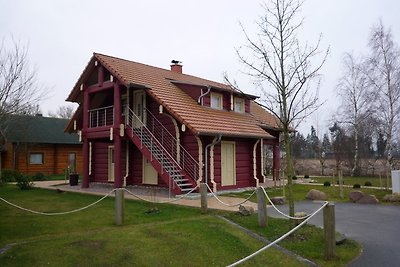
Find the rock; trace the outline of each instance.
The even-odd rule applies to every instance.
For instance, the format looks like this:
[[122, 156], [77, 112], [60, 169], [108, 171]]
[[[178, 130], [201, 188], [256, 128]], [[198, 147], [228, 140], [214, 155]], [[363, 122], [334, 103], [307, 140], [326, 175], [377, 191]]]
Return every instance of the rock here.
[[336, 245], [340, 245], [344, 243], [347, 239], [347, 238], [344, 234], [338, 233], [337, 232], [335, 237], [336, 239]]
[[285, 204], [285, 197], [283, 196], [276, 196], [278, 197], [273, 197], [271, 198], [271, 202], [275, 205], [281, 205]]
[[375, 204], [379, 203], [379, 200], [374, 196], [376, 195], [365, 195], [359, 199], [356, 203], [361, 204]]
[[352, 202], [356, 202], [366, 195], [364, 192], [360, 191], [352, 191], [351, 193], [350, 191], [349, 198]]
[[400, 195], [399, 193], [396, 193], [392, 194], [386, 195], [383, 197], [383, 201], [386, 202], [400, 202]]
[[311, 189], [307, 194], [306, 198], [308, 199], [315, 200], [327, 200], [327, 195], [323, 192], [315, 189]]
[[254, 213], [254, 208], [250, 206], [246, 206], [240, 205], [239, 208], [239, 213], [244, 216], [249, 216]]
[[299, 219], [295, 219], [295, 224], [298, 225], [304, 221], [306, 219], [305, 216], [307, 216], [307, 213], [303, 212], [297, 212], [294, 214], [294, 218], [295, 217]]

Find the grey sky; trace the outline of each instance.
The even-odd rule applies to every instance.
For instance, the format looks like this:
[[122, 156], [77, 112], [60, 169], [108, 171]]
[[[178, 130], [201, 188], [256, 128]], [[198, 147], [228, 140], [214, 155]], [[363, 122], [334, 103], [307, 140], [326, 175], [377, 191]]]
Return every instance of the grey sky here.
[[[238, 22], [242, 22], [250, 34], [258, 32], [254, 21], [263, 13], [258, 0], [205, 0], [199, 1], [177, 0], [115, 1], [75, 0], [39, 0], [33, 1], [11, 0], [0, 0], [0, 37], [8, 37], [12, 35], [23, 43], [29, 43], [29, 60], [39, 68], [39, 81], [51, 89], [49, 96], [40, 106], [44, 113], [56, 110], [58, 106], [65, 105], [65, 99], [89, 60], [94, 51], [168, 69], [171, 59], [182, 60], [184, 73], [222, 82], [223, 71], [236, 80], [243, 91], [258, 95], [249, 78], [242, 74], [243, 67], [238, 61], [234, 48], [244, 44], [244, 38]], [[335, 109], [336, 103], [334, 87], [340, 74], [341, 60], [343, 52], [366, 53], [368, 36], [371, 26], [382, 19], [384, 25], [391, 28], [396, 42], [400, 44], [400, 26], [399, 19], [400, 1], [392, 0], [306, 0], [302, 11], [305, 21], [300, 39], [312, 43], [318, 39], [319, 33], [323, 34], [322, 48], [331, 47], [331, 52], [327, 62], [322, 71], [324, 76], [320, 91], [321, 99], [327, 99], [326, 103], [316, 114], [311, 116], [300, 128], [303, 132], [308, 132], [311, 124], [317, 127], [320, 135], [327, 131], [326, 121]]]

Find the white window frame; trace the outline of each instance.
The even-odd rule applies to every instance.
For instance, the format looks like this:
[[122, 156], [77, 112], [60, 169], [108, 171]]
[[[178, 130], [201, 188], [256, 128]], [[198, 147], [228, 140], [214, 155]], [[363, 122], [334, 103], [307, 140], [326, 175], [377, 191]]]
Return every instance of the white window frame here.
[[[234, 111], [237, 112], [244, 113], [245, 111], [245, 100], [242, 98], [235, 97], [234, 100]], [[240, 104], [240, 110], [238, 109], [237, 108], [237, 104]]]
[[[221, 94], [212, 92], [210, 95], [210, 107], [214, 109], [221, 109], [219, 110], [223, 109], [223, 95]], [[218, 104], [217, 106], [213, 105], [213, 99], [214, 97], [218, 98]]]

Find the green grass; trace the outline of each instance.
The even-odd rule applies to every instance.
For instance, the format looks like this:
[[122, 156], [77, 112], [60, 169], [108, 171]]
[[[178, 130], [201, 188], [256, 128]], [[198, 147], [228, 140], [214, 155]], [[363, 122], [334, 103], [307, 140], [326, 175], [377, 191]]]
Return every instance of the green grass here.
[[[119, 266], [225, 266], [238, 260], [261, 248], [263, 244], [224, 221], [214, 216], [212, 212], [207, 215], [201, 215], [199, 209], [177, 206], [156, 204], [161, 212], [154, 214], [145, 213], [155, 205], [136, 201], [125, 201], [125, 225], [121, 226], [114, 226], [114, 199], [107, 198], [99, 204], [85, 211], [61, 216], [41, 216], [22, 211], [0, 202], [0, 249], [7, 244], [16, 244], [0, 256], [0, 266]], [[0, 196], [20, 206], [44, 212], [56, 212], [72, 210], [89, 204], [100, 198], [95, 196], [38, 189], [22, 191], [13, 185], [2, 185], [0, 189]], [[264, 252], [247, 262], [242, 266], [303, 266], [297, 260], [273, 248]]]
[[[359, 184], [363, 187], [367, 181], [372, 183], [373, 188], [374, 187], [381, 187], [386, 188], [386, 183], [390, 188], [391, 186], [391, 181], [390, 176], [388, 180], [386, 177], [380, 177], [382, 178], [376, 177], [367, 177], [363, 176], [359, 177], [355, 177], [345, 176], [344, 178], [343, 176], [344, 185], [350, 185]], [[333, 181], [333, 177], [312, 177], [311, 179], [315, 181], [317, 183], [325, 183], [323, 182], [328, 181], [332, 184], [334, 183]], [[335, 184], [339, 183], [338, 182], [338, 178], [336, 177], [335, 176]]]
[[[312, 184], [293, 184], [294, 201], [299, 201], [306, 200], [306, 195], [312, 188], [322, 191], [326, 193], [328, 197], [328, 201], [341, 202], [349, 202], [349, 194], [351, 191], [358, 190], [365, 192], [365, 193], [375, 195], [381, 203], [384, 196], [388, 194], [391, 194], [391, 190], [384, 190], [365, 187], [358, 189], [354, 189], [351, 187], [343, 187], [343, 200], [340, 196], [339, 186], [330, 186], [328, 187], [320, 185]], [[285, 191], [282, 187], [278, 187], [274, 188], [267, 188], [266, 191], [270, 197], [281, 196], [287, 195], [287, 190], [285, 187]], [[226, 195], [230, 196], [246, 198], [252, 193], [247, 191], [248, 192], [232, 193]], [[250, 200], [254, 202], [258, 201], [255, 193]]]
[[[334, 261], [326, 261], [324, 258], [324, 243], [323, 236], [321, 233], [321, 229], [311, 225], [304, 225], [292, 235], [278, 244], [299, 255], [312, 260], [321, 266], [343, 266], [359, 255], [361, 251], [361, 247], [355, 241], [347, 240], [341, 245], [336, 246], [335, 253], [336, 251], [336, 257]], [[282, 223], [282, 219], [268, 218], [268, 227], [264, 228], [257, 227], [257, 215], [248, 216], [246, 217], [233, 213], [226, 216], [231, 220], [265, 237], [269, 240], [275, 240], [290, 230], [288, 223]]]

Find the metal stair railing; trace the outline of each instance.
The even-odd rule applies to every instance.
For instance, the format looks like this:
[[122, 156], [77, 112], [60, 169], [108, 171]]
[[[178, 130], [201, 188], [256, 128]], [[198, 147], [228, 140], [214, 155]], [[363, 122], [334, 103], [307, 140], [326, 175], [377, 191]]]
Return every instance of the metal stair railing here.
[[[151, 142], [155, 141], [160, 144], [161, 148], [163, 152], [168, 154], [177, 166], [182, 169], [190, 176], [196, 181], [199, 179], [199, 164], [189, 153], [182, 145], [180, 145], [176, 139], [165, 127], [151, 112], [146, 109], [146, 125], [142, 122], [138, 116], [128, 107], [128, 115], [126, 118], [126, 124], [131, 127], [140, 138], [142, 143], [147, 131], [154, 139], [150, 138]], [[151, 143], [149, 143], [152, 156], [153, 156], [153, 150], [155, 146]], [[179, 150], [179, 156], [177, 155]]]
[[181, 167], [183, 169], [192, 177], [197, 181], [199, 178], [199, 164], [189, 153], [165, 127], [146, 107], [146, 113], [147, 123], [148, 127], [156, 138], [161, 142], [161, 144], [169, 150]]

